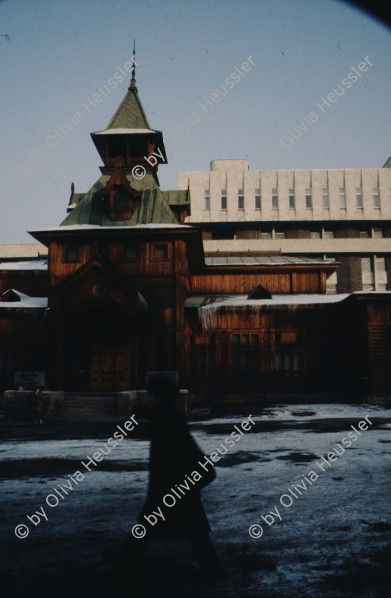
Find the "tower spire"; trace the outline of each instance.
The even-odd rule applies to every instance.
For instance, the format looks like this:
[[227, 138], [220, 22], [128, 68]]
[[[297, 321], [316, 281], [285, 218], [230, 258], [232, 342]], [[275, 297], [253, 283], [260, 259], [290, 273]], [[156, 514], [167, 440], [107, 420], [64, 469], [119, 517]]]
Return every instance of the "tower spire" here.
[[136, 52], [135, 43], [135, 39], [134, 37], [134, 42], [133, 57], [132, 62], [133, 60], [132, 69], [132, 75], [130, 84], [129, 89], [136, 89], [136, 80], [135, 75], [136, 65], [135, 58]]

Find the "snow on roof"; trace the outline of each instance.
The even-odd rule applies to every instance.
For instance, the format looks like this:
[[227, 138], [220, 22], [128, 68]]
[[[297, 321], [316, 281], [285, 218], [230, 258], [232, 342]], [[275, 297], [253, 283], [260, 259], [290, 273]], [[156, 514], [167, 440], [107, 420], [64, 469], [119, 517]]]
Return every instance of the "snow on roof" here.
[[71, 230], [111, 230], [109, 231], [125, 230], [130, 231], [134, 229], [140, 230], [143, 229], [190, 229], [194, 227], [187, 225], [163, 223], [150, 223], [148, 224], [141, 224], [125, 226], [105, 226], [86, 224], [81, 224], [57, 226], [48, 228], [34, 229], [27, 232], [31, 233], [52, 232], [65, 232]]
[[48, 297], [32, 297], [21, 292], [15, 289], [10, 289], [17, 295], [20, 297], [20, 301], [4, 301], [4, 302], [0, 300], [0, 308], [7, 309], [21, 309], [44, 308], [48, 308]]
[[0, 270], [47, 270], [48, 264], [47, 259], [41, 259], [37, 260], [23, 260], [5, 261], [0, 261]]
[[375, 295], [377, 296], [381, 294], [382, 295], [391, 295], [391, 291], [356, 291], [351, 294], [358, 295]]
[[275, 295], [270, 299], [247, 299], [247, 295], [227, 296], [193, 296], [186, 299], [185, 304], [186, 307], [198, 307], [205, 309], [215, 307], [234, 307], [284, 305], [304, 305], [326, 303], [335, 303], [344, 300], [350, 294], [336, 294], [332, 295], [318, 294], [304, 294], [302, 295]]
[[324, 295], [316, 294], [311, 295], [276, 295], [269, 299], [247, 299], [247, 295], [218, 297], [206, 296], [196, 296], [187, 298], [185, 302], [185, 307], [197, 307], [200, 322], [204, 330], [215, 327], [219, 309], [224, 307], [232, 310], [249, 307], [255, 312], [262, 308], [268, 307], [275, 308], [285, 307], [295, 309], [299, 306], [307, 305], [307, 306], [337, 303], [342, 301], [350, 295], [348, 294]]
[[149, 129], [143, 128], [145, 129], [131, 128], [117, 128], [115, 129], [108, 129], [100, 131], [93, 133], [94, 135], [121, 134], [141, 134], [156, 133], [157, 131]]
[[307, 257], [303, 256], [250, 256], [245, 255], [241, 256], [206, 256], [205, 263], [210, 266], [231, 266], [238, 265], [242, 266], [263, 265], [279, 266], [284, 265], [308, 265], [331, 264], [336, 265], [336, 262], [332, 260], [324, 260], [320, 258]]

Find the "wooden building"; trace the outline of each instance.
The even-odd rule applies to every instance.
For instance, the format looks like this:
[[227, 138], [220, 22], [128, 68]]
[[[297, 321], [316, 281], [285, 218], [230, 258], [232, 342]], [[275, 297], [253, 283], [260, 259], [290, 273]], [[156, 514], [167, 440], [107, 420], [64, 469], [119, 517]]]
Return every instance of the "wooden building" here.
[[14, 371], [45, 370], [48, 389], [111, 392], [145, 387], [147, 370], [178, 370], [180, 385], [203, 395], [259, 395], [265, 392], [390, 392], [391, 328], [391, 293], [357, 293], [350, 295], [326, 295], [327, 279], [340, 267], [335, 261], [282, 255], [278, 252], [204, 252], [201, 229], [183, 223], [191, 213], [190, 190], [160, 191], [157, 168], [167, 160], [162, 133], [151, 128], [138, 97], [134, 70], [129, 90], [107, 128], [92, 134], [92, 139], [102, 159], [101, 176], [87, 193], [75, 193], [73, 184], [66, 219], [57, 227], [31, 231], [33, 237], [48, 248], [48, 268], [18, 265], [13, 269], [0, 262], [0, 373], [2, 388], [12, 387]]

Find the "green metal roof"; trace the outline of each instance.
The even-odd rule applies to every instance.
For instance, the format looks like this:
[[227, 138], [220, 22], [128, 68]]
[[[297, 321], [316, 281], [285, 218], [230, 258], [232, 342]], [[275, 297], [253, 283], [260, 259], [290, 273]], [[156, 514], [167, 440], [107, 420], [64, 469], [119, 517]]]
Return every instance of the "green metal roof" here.
[[127, 93], [119, 107], [108, 125], [106, 129], [118, 129], [122, 128], [133, 129], [151, 129], [147, 118], [140, 100], [138, 94], [137, 88], [135, 84], [135, 80], [132, 80]]
[[164, 195], [158, 186], [152, 174], [147, 172], [143, 179], [137, 179], [130, 175], [126, 175], [126, 178], [132, 188], [141, 193], [141, 200], [135, 200], [133, 213], [130, 219], [122, 220], [112, 220], [107, 217], [105, 207], [105, 197], [99, 196], [99, 192], [105, 188], [112, 175], [107, 174], [102, 176], [87, 193], [85, 193], [77, 204], [63, 221], [60, 226], [88, 224], [103, 226], [122, 226], [134, 226], [140, 224], [178, 224], [178, 221], [174, 215]]
[[73, 192], [69, 201], [67, 212], [68, 210], [68, 212], [72, 210], [83, 198], [85, 194], [83, 193], [75, 193]]
[[170, 206], [181, 206], [190, 204], [190, 192], [187, 190], [170, 190], [166, 191], [162, 191], [163, 195]]

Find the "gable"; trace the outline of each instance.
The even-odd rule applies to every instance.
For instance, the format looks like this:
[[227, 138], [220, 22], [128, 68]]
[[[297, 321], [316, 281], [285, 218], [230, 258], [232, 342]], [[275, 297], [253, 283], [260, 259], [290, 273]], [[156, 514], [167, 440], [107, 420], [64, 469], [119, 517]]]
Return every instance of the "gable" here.
[[71, 311], [75, 311], [83, 308], [90, 309], [107, 307], [111, 309], [116, 307], [119, 309], [148, 311], [148, 305], [141, 293], [135, 288], [123, 282], [112, 268], [107, 267], [98, 257], [94, 257], [70, 276], [55, 287], [50, 300], [50, 306], [61, 308]]

